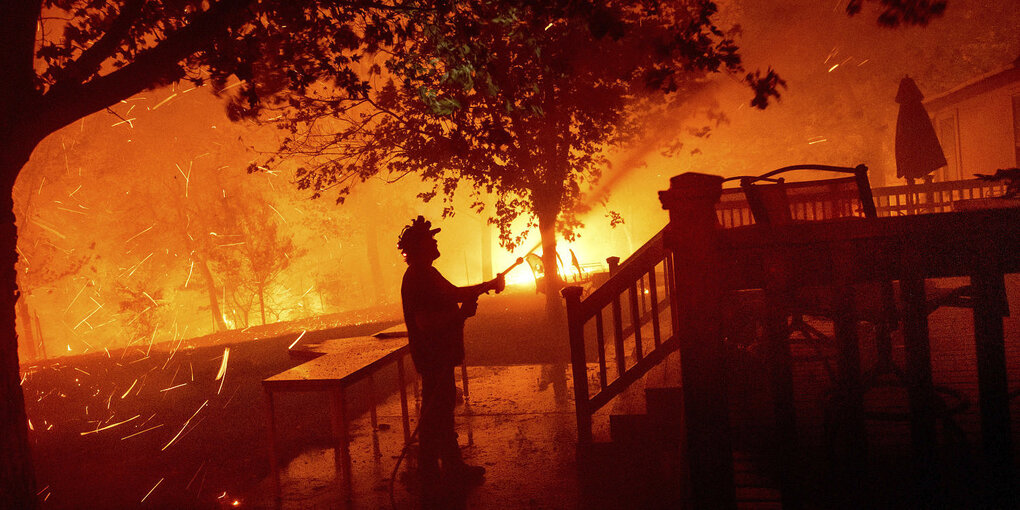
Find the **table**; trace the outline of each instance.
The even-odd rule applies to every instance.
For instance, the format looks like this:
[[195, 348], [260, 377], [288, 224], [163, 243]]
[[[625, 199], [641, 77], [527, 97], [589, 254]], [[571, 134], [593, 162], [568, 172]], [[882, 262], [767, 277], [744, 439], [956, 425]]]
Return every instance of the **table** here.
[[[405, 444], [410, 442], [410, 428], [403, 360], [410, 354], [405, 337], [378, 338], [371, 336], [328, 340], [320, 343], [318, 349], [326, 352], [309, 361], [266, 379], [262, 381], [267, 407], [268, 431], [275, 498], [278, 507], [282, 499], [279, 468], [277, 459], [274, 394], [282, 392], [320, 391], [330, 393], [331, 426], [334, 438], [334, 458], [338, 479], [342, 480], [346, 496], [349, 500], [352, 493], [352, 469], [349, 445], [349, 419], [345, 404], [345, 391], [353, 384], [367, 378], [369, 382], [371, 422], [374, 430], [377, 424], [375, 390], [372, 375], [392, 363], [397, 366], [403, 428]], [[378, 439], [374, 437], [376, 454], [379, 452]]]

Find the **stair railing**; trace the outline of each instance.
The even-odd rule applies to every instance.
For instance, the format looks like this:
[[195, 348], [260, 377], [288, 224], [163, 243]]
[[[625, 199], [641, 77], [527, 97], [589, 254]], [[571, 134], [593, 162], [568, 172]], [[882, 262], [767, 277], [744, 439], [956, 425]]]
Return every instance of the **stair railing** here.
[[[663, 360], [668, 354], [677, 349], [677, 300], [672, 299], [674, 270], [671, 258], [667, 257], [663, 243], [665, 228], [620, 264], [617, 256], [607, 259], [610, 269], [610, 278], [584, 298], [582, 286], [565, 287], [561, 293], [566, 301], [579, 442], [582, 447], [592, 442], [592, 416]], [[719, 223], [726, 227], [742, 226], [750, 222], [750, 210], [739, 187], [725, 190], [717, 208]], [[595, 361], [595, 366], [589, 367], [588, 359]], [[593, 385], [598, 390], [591, 395]]]

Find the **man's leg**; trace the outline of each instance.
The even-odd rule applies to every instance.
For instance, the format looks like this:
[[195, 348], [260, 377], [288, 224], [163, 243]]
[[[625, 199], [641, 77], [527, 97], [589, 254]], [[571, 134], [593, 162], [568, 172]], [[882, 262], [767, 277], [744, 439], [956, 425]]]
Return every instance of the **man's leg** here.
[[463, 464], [456, 433], [454, 415], [456, 400], [456, 392], [454, 368], [444, 368], [438, 376], [436, 404], [437, 410], [437, 440], [439, 444], [439, 454], [443, 462], [444, 470], [451, 466]]
[[420, 456], [419, 461], [419, 469], [422, 476], [426, 481], [438, 479], [439, 473], [439, 461], [442, 451], [443, 407], [441, 395], [442, 378], [440, 370], [426, 370], [421, 372], [422, 388], [422, 402], [419, 429]]
[[444, 473], [456, 479], [472, 482], [480, 482], [486, 470], [482, 467], [465, 464], [460, 451], [455, 428], [454, 412], [456, 401], [456, 391], [454, 370], [452, 366], [451, 368], [443, 370], [439, 384], [438, 407], [443, 413], [437, 418], [440, 430], [438, 438]]

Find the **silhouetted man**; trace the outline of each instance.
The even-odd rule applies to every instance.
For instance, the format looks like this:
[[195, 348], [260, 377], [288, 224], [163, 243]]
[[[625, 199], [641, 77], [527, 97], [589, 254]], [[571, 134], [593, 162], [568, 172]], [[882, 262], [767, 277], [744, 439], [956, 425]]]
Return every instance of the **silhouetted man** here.
[[437, 483], [441, 474], [449, 480], [479, 483], [485, 472], [484, 467], [468, 465], [462, 459], [454, 427], [454, 411], [456, 396], [454, 367], [462, 363], [464, 358], [463, 326], [465, 319], [475, 314], [479, 295], [490, 290], [501, 292], [505, 284], [502, 275], [490, 281], [474, 286], [456, 287], [443, 277], [431, 264], [441, 255], [434, 236], [440, 229], [432, 229], [430, 222], [419, 216], [399, 235], [398, 245], [408, 265], [402, 281], [401, 292], [404, 318], [407, 329], [412, 359], [422, 379], [422, 405], [419, 429], [420, 439], [420, 468], [423, 481], [427, 486]]

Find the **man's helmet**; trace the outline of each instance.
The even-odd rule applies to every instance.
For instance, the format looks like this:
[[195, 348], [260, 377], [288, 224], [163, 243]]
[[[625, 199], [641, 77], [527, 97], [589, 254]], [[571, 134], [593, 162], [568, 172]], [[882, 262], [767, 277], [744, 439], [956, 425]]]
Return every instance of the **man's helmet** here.
[[440, 231], [440, 228], [431, 229], [431, 222], [426, 220], [423, 216], [419, 215], [409, 225], [405, 226], [398, 238], [398, 249], [405, 254], [414, 252], [422, 247], [423, 243], [433, 239], [434, 234]]

